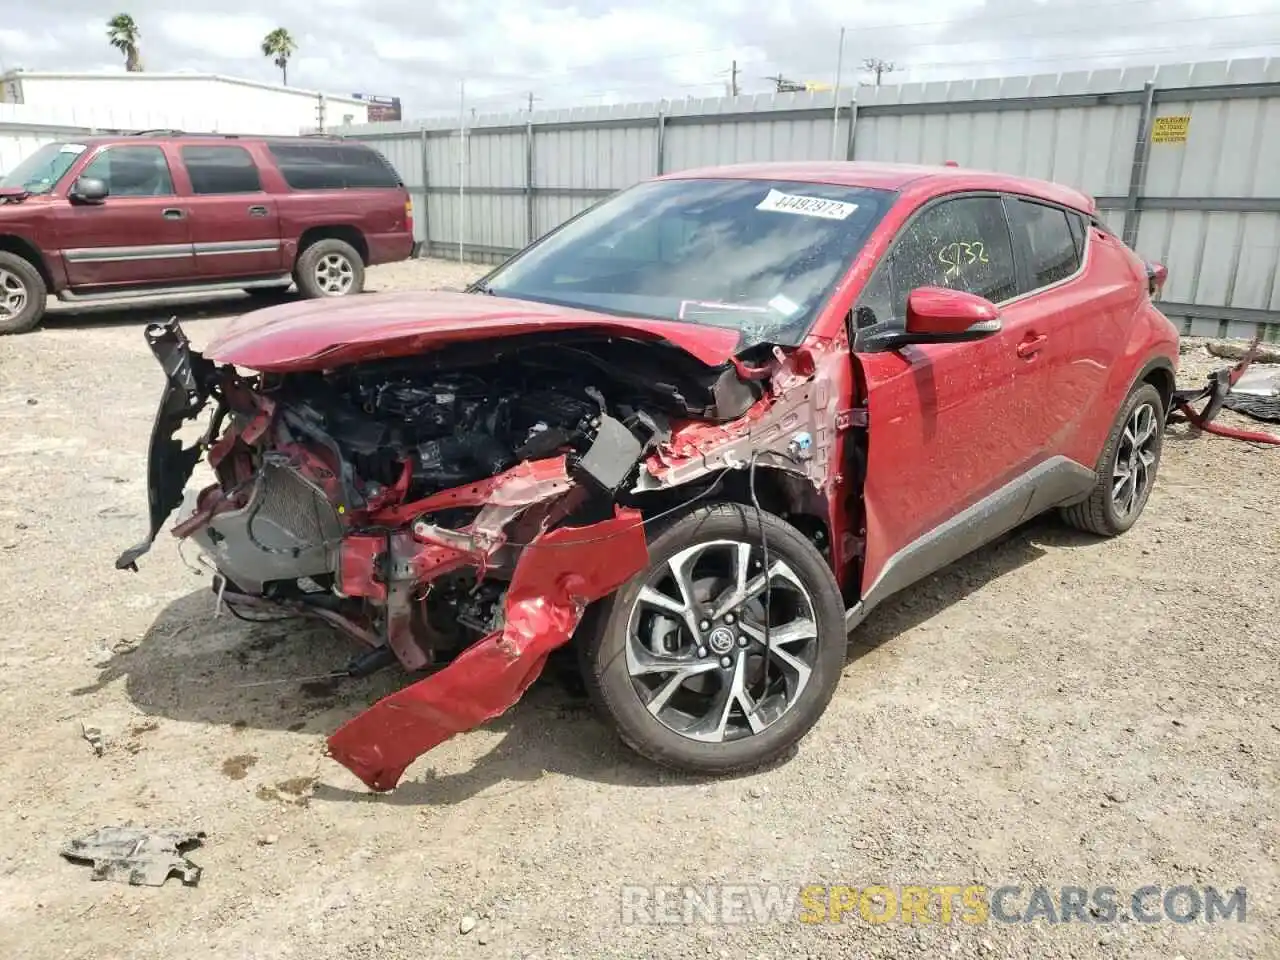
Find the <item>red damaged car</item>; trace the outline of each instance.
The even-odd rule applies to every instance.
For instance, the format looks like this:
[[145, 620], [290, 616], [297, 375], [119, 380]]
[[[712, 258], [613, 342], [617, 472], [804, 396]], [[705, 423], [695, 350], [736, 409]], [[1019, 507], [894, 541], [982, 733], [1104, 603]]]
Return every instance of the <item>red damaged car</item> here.
[[[353, 718], [329, 738], [330, 753], [374, 789], [390, 789], [421, 752], [508, 709], [536, 677], [553, 650], [574, 641], [589, 691], [627, 743], [646, 757], [688, 771], [719, 773], [757, 766], [783, 754], [814, 725], [832, 697], [844, 662], [847, 633], [887, 597], [1037, 514], [1057, 508], [1068, 523], [1103, 536], [1124, 533], [1142, 512], [1155, 479], [1178, 353], [1176, 331], [1152, 303], [1165, 269], [1142, 261], [1101, 224], [1089, 197], [1050, 183], [957, 169], [842, 163], [745, 165], [681, 173], [645, 182], [607, 199], [529, 247], [464, 292], [396, 294], [275, 306], [241, 317], [200, 355], [174, 323], [149, 326], [145, 335], [168, 377], [150, 448], [150, 535], [117, 562], [131, 569], [176, 507], [199, 459], [206, 459], [217, 481], [188, 497], [173, 533], [195, 541], [215, 566], [220, 603], [311, 613], [368, 646], [349, 672], [395, 663], [430, 673]], [[184, 448], [176, 430], [211, 406], [201, 441]]]

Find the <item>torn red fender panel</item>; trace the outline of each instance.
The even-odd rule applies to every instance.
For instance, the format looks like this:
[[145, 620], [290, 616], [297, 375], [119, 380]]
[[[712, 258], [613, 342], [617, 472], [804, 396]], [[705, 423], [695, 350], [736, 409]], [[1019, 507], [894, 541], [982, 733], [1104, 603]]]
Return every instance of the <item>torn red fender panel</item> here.
[[343, 725], [328, 740], [330, 754], [374, 790], [391, 790], [412, 761], [455, 734], [473, 728], [497, 716], [513, 706], [540, 673], [550, 652], [568, 642], [589, 603], [613, 592], [648, 564], [647, 544], [639, 511], [619, 509], [612, 519], [584, 527], [563, 527], [541, 534], [526, 547], [515, 568], [505, 604], [505, 627], [472, 645], [446, 668], [385, 698]]

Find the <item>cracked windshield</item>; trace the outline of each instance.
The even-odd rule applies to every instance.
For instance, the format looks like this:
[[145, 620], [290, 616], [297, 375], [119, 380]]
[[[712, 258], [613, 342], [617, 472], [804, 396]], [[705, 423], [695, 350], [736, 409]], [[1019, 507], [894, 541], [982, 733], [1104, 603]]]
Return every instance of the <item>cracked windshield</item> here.
[[493, 275], [484, 286], [485, 292], [620, 314], [733, 328], [741, 331], [740, 349], [763, 342], [791, 345], [801, 341], [830, 291], [849, 266], [894, 196], [886, 191], [835, 185], [752, 180], [669, 180], [643, 184], [614, 197], [572, 222]]

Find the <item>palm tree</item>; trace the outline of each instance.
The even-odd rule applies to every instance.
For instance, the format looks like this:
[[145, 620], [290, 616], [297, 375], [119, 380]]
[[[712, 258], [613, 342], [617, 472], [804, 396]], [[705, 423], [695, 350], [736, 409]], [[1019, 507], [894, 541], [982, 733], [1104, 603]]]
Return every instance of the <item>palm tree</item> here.
[[119, 13], [107, 22], [109, 43], [124, 54], [127, 72], [143, 72], [143, 66], [140, 58], [139, 47], [140, 32], [133, 18], [125, 13]]
[[264, 56], [273, 58], [273, 64], [282, 71], [282, 81], [287, 86], [287, 68], [289, 59], [297, 48], [295, 41], [285, 28], [276, 28], [266, 35], [262, 43], [261, 49]]

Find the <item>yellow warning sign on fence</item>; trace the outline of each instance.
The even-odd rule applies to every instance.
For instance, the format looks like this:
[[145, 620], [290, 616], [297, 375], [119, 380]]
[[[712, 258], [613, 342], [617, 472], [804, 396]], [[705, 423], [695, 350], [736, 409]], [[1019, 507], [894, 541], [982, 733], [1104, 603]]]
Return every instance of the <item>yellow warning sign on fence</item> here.
[[1179, 116], [1163, 116], [1154, 118], [1152, 136], [1152, 143], [1187, 143], [1190, 119], [1189, 114]]

